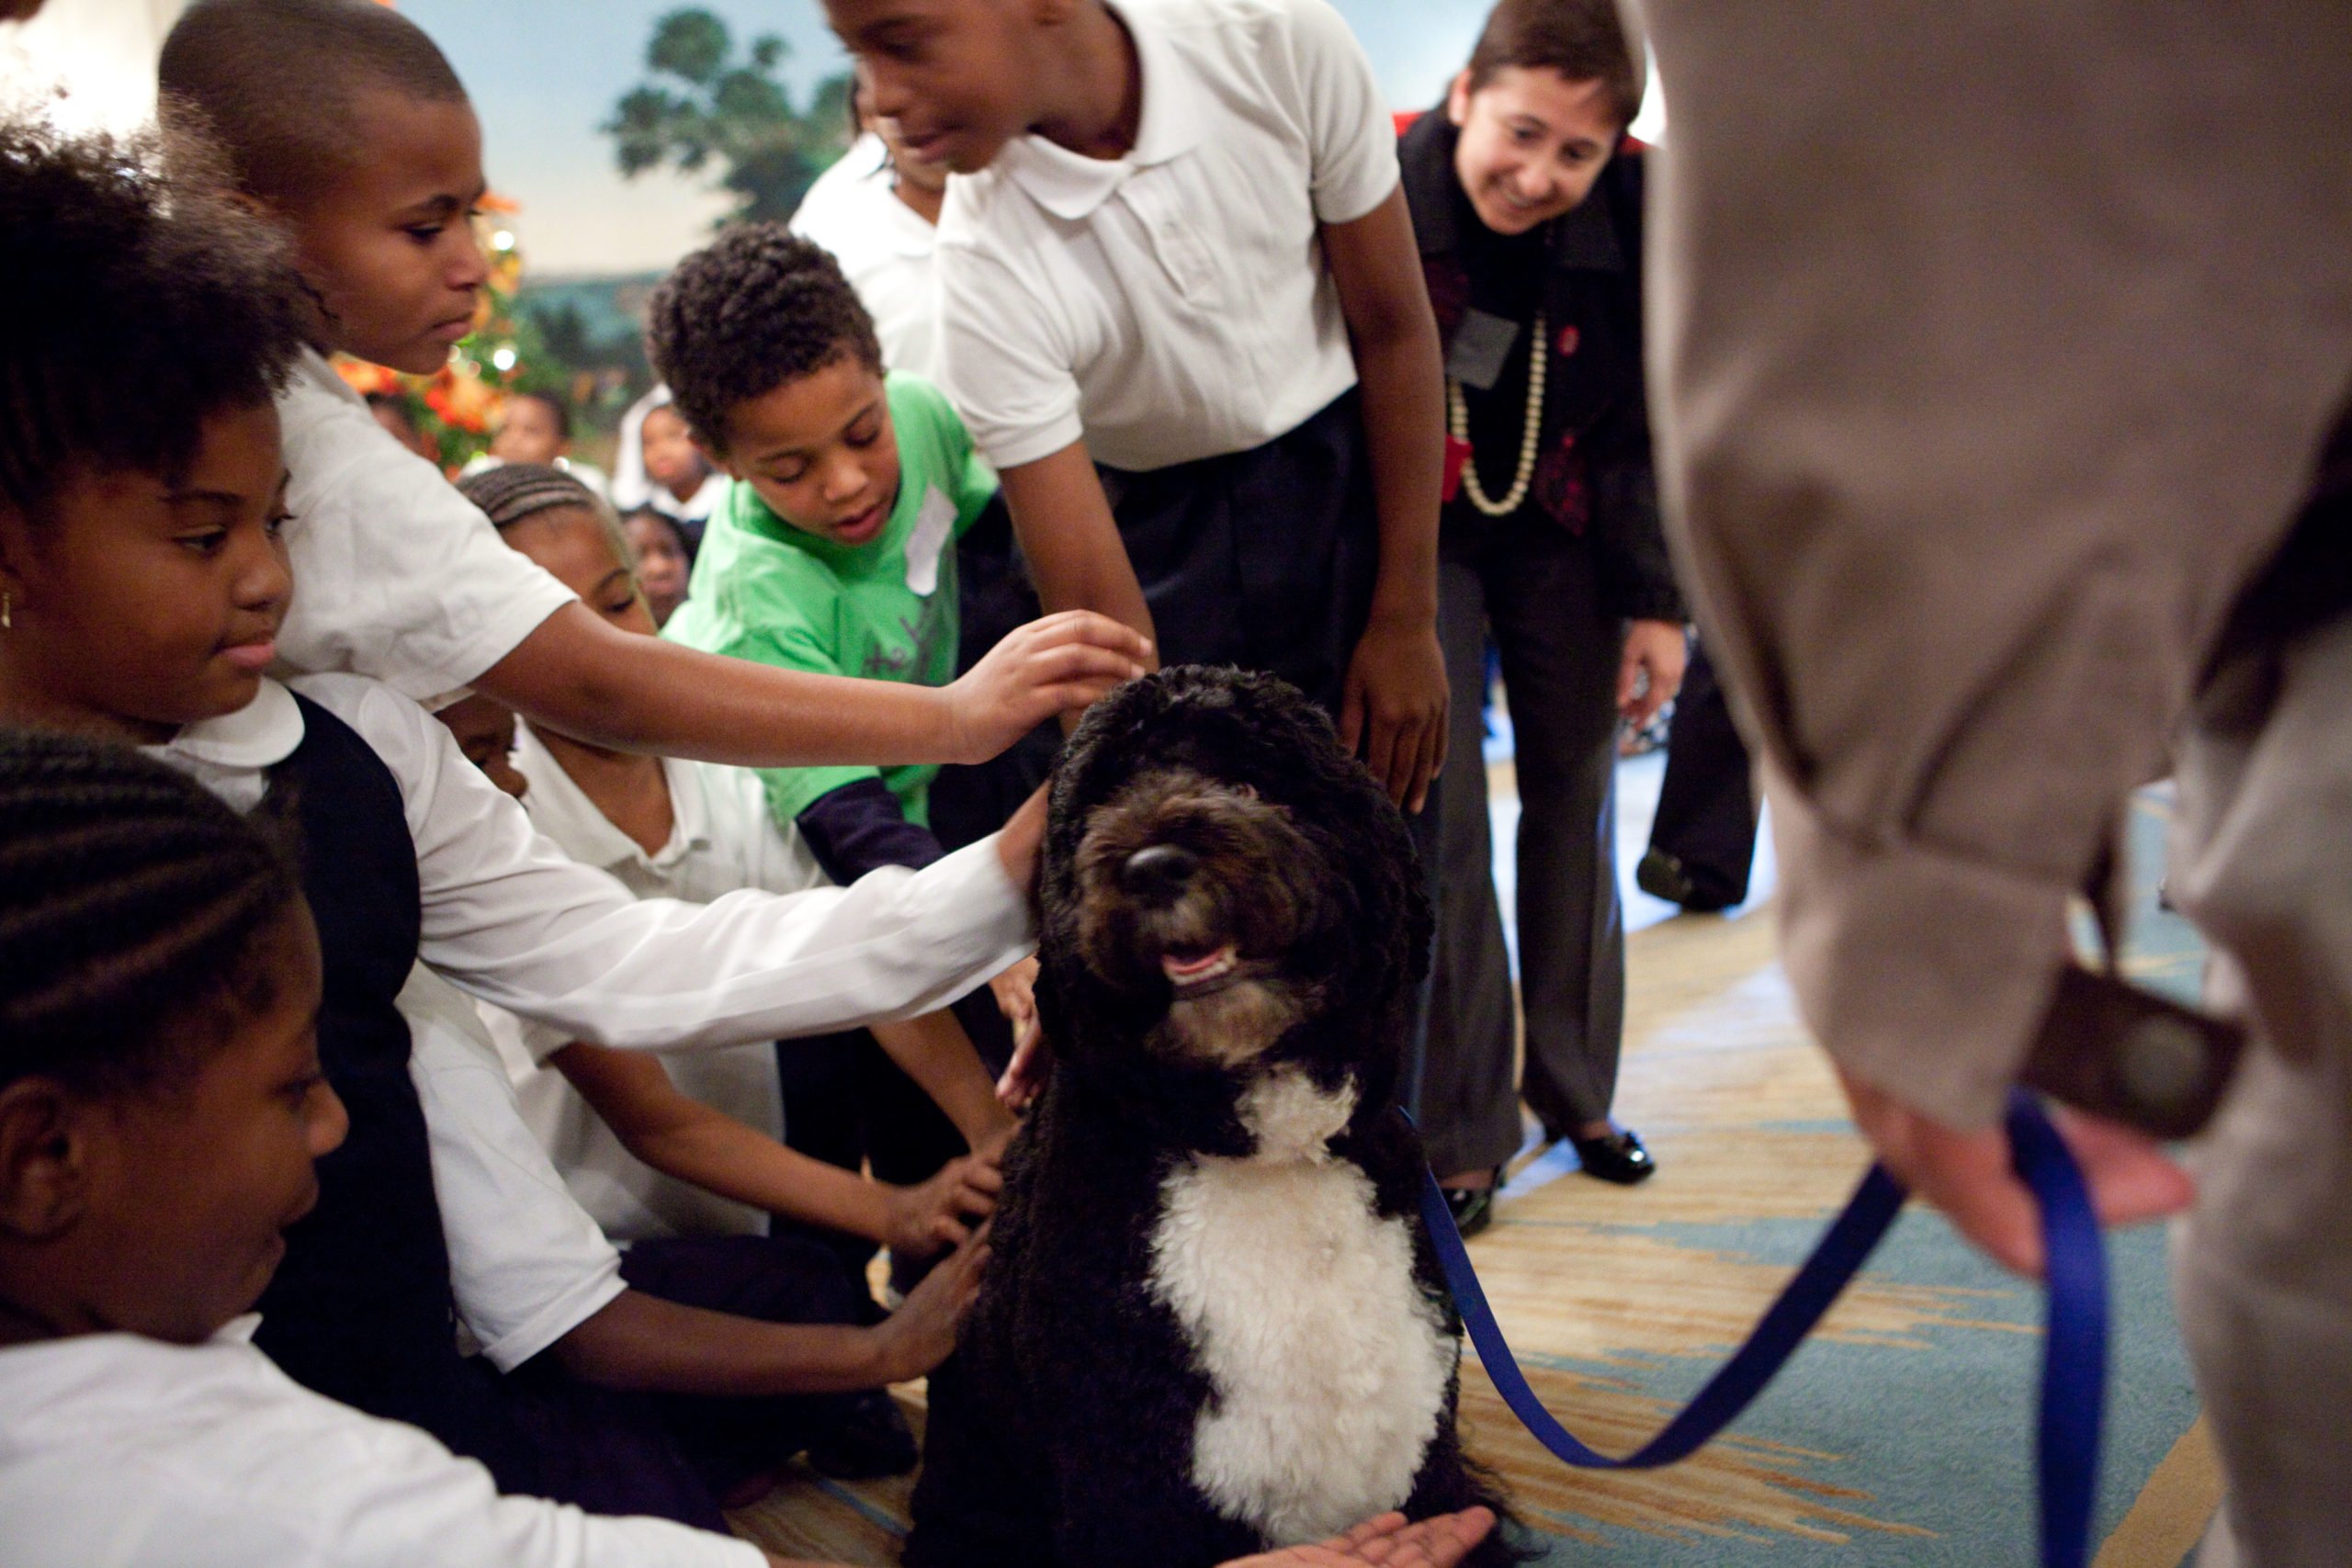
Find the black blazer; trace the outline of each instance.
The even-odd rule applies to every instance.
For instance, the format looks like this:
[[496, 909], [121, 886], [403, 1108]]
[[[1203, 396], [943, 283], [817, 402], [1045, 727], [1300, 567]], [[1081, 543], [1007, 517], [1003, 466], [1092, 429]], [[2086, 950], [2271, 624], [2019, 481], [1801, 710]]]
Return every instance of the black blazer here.
[[[1671, 569], [1658, 515], [1643, 360], [1641, 256], [1644, 168], [1637, 144], [1619, 149], [1582, 205], [1549, 223], [1543, 296], [1552, 338], [1539, 457], [1529, 502], [1561, 526], [1588, 539], [1596, 555], [1606, 610], [1627, 618], [1681, 620], [1689, 614]], [[1473, 284], [1464, 254], [1462, 225], [1477, 221], [1453, 172], [1458, 132], [1442, 111], [1414, 119], [1400, 140], [1402, 181], [1442, 340], [1448, 350], [1472, 300]]]

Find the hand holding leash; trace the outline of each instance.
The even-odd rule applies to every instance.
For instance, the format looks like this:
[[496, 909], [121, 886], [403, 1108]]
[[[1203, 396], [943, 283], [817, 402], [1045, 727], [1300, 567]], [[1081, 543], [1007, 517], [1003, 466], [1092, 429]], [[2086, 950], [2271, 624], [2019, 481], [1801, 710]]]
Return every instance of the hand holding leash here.
[[[2034, 1195], [2016, 1169], [2008, 1130], [2001, 1125], [1965, 1131], [1941, 1123], [1841, 1068], [1838, 1074], [1856, 1123], [1888, 1170], [1908, 1190], [1941, 1210], [1964, 1236], [2003, 1266], [2030, 1278], [2041, 1278], [2045, 1270], [2041, 1218]], [[2081, 1170], [2100, 1224], [2126, 1224], [2161, 1218], [2186, 1210], [2194, 1196], [2191, 1179], [2148, 1135], [2104, 1118], [2055, 1106], [2052, 1118]]]

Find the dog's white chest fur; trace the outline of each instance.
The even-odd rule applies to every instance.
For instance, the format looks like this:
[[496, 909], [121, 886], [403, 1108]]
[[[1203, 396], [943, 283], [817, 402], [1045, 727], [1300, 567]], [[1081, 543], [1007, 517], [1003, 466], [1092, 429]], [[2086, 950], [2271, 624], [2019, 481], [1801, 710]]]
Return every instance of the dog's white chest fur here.
[[1258, 1154], [1245, 1160], [1200, 1156], [1164, 1179], [1149, 1286], [1177, 1317], [1215, 1393], [1195, 1425], [1192, 1479], [1222, 1514], [1254, 1526], [1275, 1546], [1323, 1540], [1406, 1501], [1437, 1424], [1459, 1349], [1414, 1280], [1411, 1238], [1403, 1219], [1378, 1217], [1370, 1179], [1327, 1148], [1352, 1111], [1353, 1090], [1327, 1095], [1295, 1072], [1274, 1075], [1253, 1088], [1243, 1106], [1244, 1122], [1258, 1135]]

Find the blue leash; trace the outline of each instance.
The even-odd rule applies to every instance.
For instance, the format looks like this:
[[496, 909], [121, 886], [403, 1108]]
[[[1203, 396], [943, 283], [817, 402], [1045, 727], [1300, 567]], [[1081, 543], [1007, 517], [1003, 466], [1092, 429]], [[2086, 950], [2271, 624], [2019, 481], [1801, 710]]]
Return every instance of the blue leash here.
[[[1424, 1175], [1422, 1215], [1472, 1343], [1503, 1400], [1530, 1433], [1563, 1461], [1581, 1469], [1647, 1469], [1672, 1463], [1694, 1452], [1741, 1414], [1776, 1374], [1843, 1290], [1898, 1216], [1908, 1194], [1883, 1168], [1874, 1165], [1832, 1227], [1742, 1347], [1656, 1438], [1631, 1455], [1613, 1459], [1589, 1447], [1560, 1425], [1535, 1397], [1501, 1335], [1434, 1175]], [[2037, 1452], [2043, 1563], [2049, 1568], [2086, 1568], [2105, 1395], [2108, 1308], [2104, 1251], [2086, 1189], [2069, 1151], [2031, 1095], [2013, 1090], [2006, 1119], [2017, 1170], [2035, 1195], [2041, 1212], [2049, 1294]]]

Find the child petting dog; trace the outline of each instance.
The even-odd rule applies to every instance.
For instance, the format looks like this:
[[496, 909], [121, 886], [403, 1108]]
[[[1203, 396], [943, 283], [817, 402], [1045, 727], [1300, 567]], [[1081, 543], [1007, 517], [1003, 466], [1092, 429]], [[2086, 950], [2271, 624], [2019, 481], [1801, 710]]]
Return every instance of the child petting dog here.
[[[790, 820], [772, 816], [759, 775], [748, 771], [611, 751], [543, 726], [526, 727], [480, 695], [440, 714], [459, 736], [488, 727], [466, 750], [501, 788], [521, 799], [537, 826], [576, 860], [609, 871], [639, 895], [707, 900], [747, 886], [780, 893], [825, 885], [826, 876]], [[548, 468], [513, 467], [465, 480], [461, 487], [492, 521], [505, 543], [538, 562], [614, 626], [649, 639], [654, 631], [608, 517], [580, 484]], [[1011, 1132], [1011, 1118], [995, 1098], [992, 1080], [951, 1017], [941, 1013], [873, 1027], [874, 1036], [974, 1149], [994, 1152]], [[588, 1124], [587, 1107], [566, 1096], [562, 1109], [540, 1123], [572, 1171], [586, 1167], [602, 1198], [588, 1204], [609, 1232], [624, 1237], [734, 1225], [679, 1191], [648, 1181]], [[667, 1072], [690, 1094], [774, 1135], [779, 1120], [776, 1052], [758, 1045], [678, 1057]], [[627, 1080], [649, 1085], [662, 1066], [618, 1061], [621, 1054], [578, 1043], [549, 1054], [544, 1043], [528, 1054], [560, 1069], [587, 1093]], [[917, 1203], [895, 1220], [870, 1213], [840, 1228], [916, 1250]], [[959, 1158], [943, 1190], [961, 1187], [978, 1168]], [[698, 1159], [702, 1180], [726, 1179], [723, 1159]], [[796, 1041], [782, 1053], [790, 1058], [809, 1047]], [[701, 1216], [682, 1224], [684, 1205]]]
[[[664, 1434], [581, 1385], [769, 1399], [773, 1443], [821, 1424], [824, 1412], [781, 1402], [873, 1388], [922, 1371], [945, 1354], [978, 1258], [967, 1252], [881, 1325], [810, 1293], [816, 1324], [753, 1320], [628, 1290], [610, 1252], [567, 1251], [561, 1270], [524, 1268], [499, 1201], [459, 1188], [440, 1147], [453, 1124], [421, 1106], [399, 994], [419, 959], [479, 995], [578, 1037], [635, 1046], [689, 1047], [794, 1036], [935, 1007], [1025, 953], [1035, 821], [925, 870], [780, 897], [745, 892], [706, 906], [639, 899], [542, 841], [413, 702], [356, 676], [312, 677], [289, 689], [263, 676], [292, 584], [278, 533], [286, 476], [272, 392], [300, 344], [299, 294], [272, 231], [235, 206], [167, 177], [158, 149], [0, 126], [0, 265], [24, 281], [0, 326], [0, 381], [14, 391], [0, 448], [0, 720], [150, 745], [235, 804], [297, 822], [327, 968], [321, 1056], [353, 1123], [274, 1281], [257, 1343], [300, 1382], [381, 1415], [409, 1419], [487, 1461], [507, 1488], [717, 1523], [708, 1478], [662, 1459]], [[494, 1290], [470, 1300], [451, 1258], [489, 1247]], [[488, 1135], [512, 1121], [511, 1102], [460, 1105]], [[452, 1317], [481, 1331], [484, 1359], [458, 1355]], [[763, 1267], [831, 1287], [780, 1253]], [[512, 1163], [483, 1161], [474, 1174], [502, 1182]], [[539, 1360], [527, 1382], [503, 1375]]]
[[[887, 369], [873, 321], [831, 254], [777, 224], [743, 224], [686, 258], [656, 290], [649, 306], [648, 352], [704, 451], [735, 481], [706, 531], [688, 602], [662, 631], [669, 640], [786, 669], [943, 687], [954, 678], [959, 640], [957, 542], [996, 499], [997, 484], [946, 398], [917, 375]], [[898, 1182], [922, 1182], [966, 1150], [1000, 1145], [1011, 1126], [947, 1121], [872, 1041], [854, 1034], [831, 1043], [805, 1043], [784, 1062], [787, 1139], [808, 1153]], [[927, 866], [944, 852], [929, 825], [929, 793], [937, 767], [771, 768], [761, 771], [774, 818], [803, 838], [829, 875], [844, 885], [877, 866]], [[974, 1058], [963, 1024], [941, 1019], [942, 1046], [962, 1066]], [[1000, 1003], [1014, 1012], [1026, 1009], [1025, 969], [1000, 980]], [[967, 1006], [961, 1014], [983, 1039], [1004, 1032]]]
[[303, 586], [275, 641], [277, 656], [294, 671], [366, 673], [423, 703], [477, 687], [519, 711], [610, 745], [749, 765], [978, 761], [1139, 669], [1144, 639], [1098, 616], [1061, 615], [1023, 629], [961, 681], [945, 688], [841, 682], [630, 640], [604, 625], [534, 564], [500, 547], [479, 511], [378, 427], [325, 359], [335, 351], [396, 369], [431, 373], [473, 324], [488, 270], [470, 223], [484, 191], [480, 129], [461, 83], [424, 31], [391, 9], [356, 0], [197, 0], [174, 26], [162, 52], [160, 85], [167, 110], [192, 114], [224, 149], [227, 180], [287, 233], [300, 273], [305, 344], [278, 400], [288, 468], [287, 548]]
[[[0, 737], [0, 1508], [14, 1568], [84, 1568], [100, 1553], [121, 1568], [404, 1568], [423, 1562], [462, 1568], [807, 1568], [734, 1540], [656, 1519], [596, 1517], [558, 1503], [497, 1494], [487, 1472], [412, 1427], [368, 1417], [295, 1385], [248, 1343], [249, 1312], [319, 1191], [313, 1166], [344, 1140], [348, 1116], [322, 1071], [315, 1026], [325, 999], [321, 948], [292, 857], [270, 836], [184, 776], [119, 746], [3, 730]], [[1252, 1560], [1247, 1568], [1449, 1568], [1489, 1526], [1476, 1514], [1409, 1526], [1391, 1516], [1325, 1545]]]

